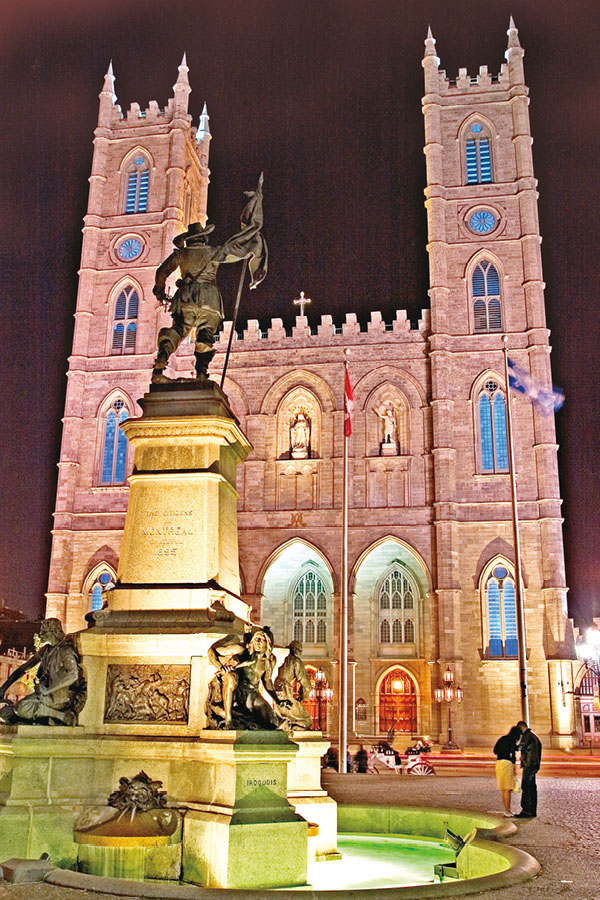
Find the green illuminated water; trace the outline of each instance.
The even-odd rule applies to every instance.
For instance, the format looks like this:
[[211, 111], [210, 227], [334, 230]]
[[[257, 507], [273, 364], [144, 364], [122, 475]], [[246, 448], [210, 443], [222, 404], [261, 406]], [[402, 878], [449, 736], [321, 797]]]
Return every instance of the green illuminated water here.
[[308, 863], [307, 883], [315, 890], [334, 890], [400, 887], [438, 881], [434, 874], [434, 865], [438, 863], [450, 863], [455, 861], [455, 853], [439, 842], [394, 836], [338, 834], [338, 849], [342, 856], [342, 860]]

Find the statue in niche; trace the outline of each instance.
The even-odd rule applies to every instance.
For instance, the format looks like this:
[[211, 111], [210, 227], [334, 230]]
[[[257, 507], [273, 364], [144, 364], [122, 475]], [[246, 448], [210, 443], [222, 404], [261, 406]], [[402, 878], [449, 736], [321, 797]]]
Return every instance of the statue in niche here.
[[[78, 713], [83, 709], [87, 695], [87, 687], [80, 664], [79, 656], [71, 640], [65, 636], [60, 620], [52, 617], [42, 621], [38, 637], [37, 648], [30, 658], [13, 672], [0, 688], [0, 699], [5, 705], [0, 711], [0, 722], [14, 724], [18, 723], [76, 725]], [[37, 665], [33, 692], [14, 703], [5, 698], [6, 690], [26, 672]]]
[[277, 701], [272, 682], [272, 677], [276, 661], [273, 652], [273, 638], [269, 628], [257, 628], [251, 635], [247, 633], [242, 639], [237, 635], [227, 635], [213, 644], [208, 651], [208, 660], [217, 670], [209, 685], [206, 709], [209, 729], [273, 729], [278, 727], [280, 718], [276, 710]]
[[309, 675], [301, 658], [303, 647], [300, 641], [292, 641], [289, 645], [289, 653], [278, 670], [274, 685], [275, 692], [279, 701], [278, 706], [280, 713], [288, 724], [289, 730], [296, 728], [304, 730], [310, 730], [312, 726], [312, 720], [302, 701], [308, 697], [312, 688]]
[[394, 455], [398, 455], [398, 430], [397, 425], [396, 412], [391, 404], [374, 409], [375, 414], [383, 421], [383, 440], [380, 445], [380, 454], [385, 456]]
[[309, 454], [311, 430], [311, 425], [310, 420], [304, 412], [300, 411], [296, 416], [290, 427], [290, 443], [291, 447], [290, 456], [293, 459], [304, 459], [309, 458]]

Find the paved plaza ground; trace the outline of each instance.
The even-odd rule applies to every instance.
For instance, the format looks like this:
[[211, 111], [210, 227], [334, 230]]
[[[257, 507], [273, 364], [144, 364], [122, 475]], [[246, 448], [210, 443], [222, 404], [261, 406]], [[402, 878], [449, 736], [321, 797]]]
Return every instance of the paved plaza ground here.
[[[507, 842], [532, 854], [542, 865], [542, 873], [530, 882], [485, 894], [469, 895], [475, 900], [486, 897], [503, 900], [600, 900], [600, 777], [552, 776], [538, 777], [539, 793], [538, 819], [518, 824], [518, 832]], [[433, 777], [420, 777], [388, 775], [339, 775], [328, 771], [325, 776], [326, 788], [338, 802], [409, 805], [441, 806], [501, 813], [501, 806], [493, 775], [441, 775]], [[0, 900], [108, 900], [108, 895], [61, 888], [43, 884], [25, 885], [11, 885], [0, 883]], [[380, 896], [385, 900], [385, 889]], [[514, 797], [515, 811], [518, 804]]]

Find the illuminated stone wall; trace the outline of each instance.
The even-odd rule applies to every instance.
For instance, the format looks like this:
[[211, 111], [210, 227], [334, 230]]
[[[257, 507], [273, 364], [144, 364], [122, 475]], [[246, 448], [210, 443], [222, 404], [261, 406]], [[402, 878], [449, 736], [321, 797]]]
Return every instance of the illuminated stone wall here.
[[[446, 664], [452, 665], [466, 700], [454, 714], [455, 736], [462, 743], [487, 745], [520, 717], [516, 658], [490, 658], [485, 583], [494, 559], [511, 570], [514, 562], [508, 473], [483, 471], [478, 414], [479, 395], [491, 381], [504, 393], [501, 332], [505, 329], [517, 362], [548, 386], [551, 382], [526, 88], [516, 30], [510, 29], [507, 62], [496, 77], [483, 66], [476, 77], [462, 70], [453, 82], [440, 70], [433, 37], [426, 40], [424, 105], [431, 306], [413, 328], [401, 309], [387, 322], [374, 310], [363, 331], [352, 312], [340, 328], [325, 314], [318, 325], [299, 315], [289, 336], [278, 318], [264, 332], [253, 319], [235, 342], [224, 388], [254, 451], [238, 471], [241, 590], [260, 621], [274, 625], [276, 642], [286, 645], [294, 635], [294, 594], [307, 565], [319, 574], [327, 588], [326, 640], [306, 644], [305, 660], [323, 668], [336, 692], [338, 675], [343, 427], [343, 349], [348, 347], [356, 405], [350, 445], [350, 560], [352, 697], [366, 702], [366, 716], [355, 723], [357, 735], [373, 735], [378, 729], [378, 691], [387, 673], [398, 667], [409, 675], [417, 693], [417, 731], [437, 737], [446, 729], [431, 695]], [[151, 295], [154, 270], [189, 219], [205, 219], [209, 135], [197, 143], [187, 112], [185, 83], [179, 79], [175, 98], [159, 116], [152, 104], [143, 119], [134, 104], [124, 119], [113, 103], [111, 90], [103, 91], [86, 221], [73, 353], [70, 363], [48, 597], [48, 614], [60, 616], [69, 631], [81, 628], [90, 605], [90, 575], [102, 563], [116, 573], [128, 492], [127, 486], [101, 484], [105, 417], [117, 397], [132, 416], [141, 414], [136, 402], [148, 388], [157, 331], [165, 318]], [[573, 652], [568, 624], [554, 425], [519, 397], [514, 408], [532, 723], [545, 742], [568, 743], [573, 729], [572, 696], [560, 692]], [[381, 580], [396, 567], [408, 577], [415, 592], [412, 640], [381, 641]], [[472, 275], [482, 260], [492, 260], [499, 274], [502, 329], [477, 332]], [[111, 354], [114, 298], [126, 280], [139, 286], [140, 310], [135, 353]], [[123, 173], [136, 147], [152, 158], [148, 213], [123, 216]], [[479, 123], [489, 138], [494, 181], [468, 184], [464, 142]], [[291, 429], [299, 411], [311, 421], [307, 452], [292, 454]], [[138, 236], [144, 247], [141, 258], [122, 264], [113, 250], [129, 234]], [[166, 374], [191, 375], [193, 346], [183, 343]], [[211, 370], [218, 379], [231, 326], [226, 322]], [[384, 448], [383, 410], [394, 411], [394, 448]], [[482, 211], [493, 214], [494, 226], [478, 232], [471, 218]], [[336, 729], [334, 703], [327, 721]], [[191, 189], [192, 207], [186, 215], [186, 196]]]

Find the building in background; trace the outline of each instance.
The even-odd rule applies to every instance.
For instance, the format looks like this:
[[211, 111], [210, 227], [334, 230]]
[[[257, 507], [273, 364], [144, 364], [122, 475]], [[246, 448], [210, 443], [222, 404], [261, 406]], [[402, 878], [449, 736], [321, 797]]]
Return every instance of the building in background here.
[[[546, 329], [536, 191], [522, 50], [511, 20], [505, 63], [496, 75], [483, 66], [475, 76], [462, 69], [454, 80], [441, 70], [432, 34], [427, 36], [423, 66], [430, 303], [415, 328], [401, 310], [388, 322], [375, 310], [364, 328], [350, 312], [342, 326], [325, 314], [317, 327], [301, 314], [289, 334], [277, 318], [265, 332], [253, 318], [236, 340], [224, 388], [254, 450], [239, 473], [239, 533], [242, 594], [283, 645], [299, 639], [312, 674], [322, 669], [337, 698], [343, 431], [343, 350], [348, 346], [355, 401], [350, 468], [351, 724], [356, 735], [441, 735], [447, 722], [433, 695], [448, 664], [463, 688], [465, 700], [452, 719], [458, 742], [487, 745], [520, 717], [514, 570], [501, 334], [507, 333], [514, 361], [542, 383], [551, 385], [549, 333]], [[205, 108], [195, 128], [188, 112], [188, 70], [184, 56], [172, 97], [163, 110], [153, 101], [144, 112], [134, 102], [125, 114], [116, 103], [110, 69], [101, 93], [84, 236], [73, 351], [70, 359], [46, 613], [60, 617], [69, 632], [84, 627], [86, 612], [100, 607], [116, 576], [132, 460], [119, 422], [142, 413], [137, 401], [148, 389], [158, 330], [169, 319], [152, 296], [155, 269], [171, 251], [173, 238], [192, 221], [206, 221], [210, 132]], [[520, 398], [514, 404], [532, 726], [547, 744], [570, 745], [576, 728], [573, 707], [573, 640], [568, 620], [554, 423]], [[186, 341], [171, 364], [170, 374], [192, 375], [194, 347]], [[231, 325], [226, 322], [211, 371], [218, 377]], [[335, 735], [335, 700], [319, 712]]]

